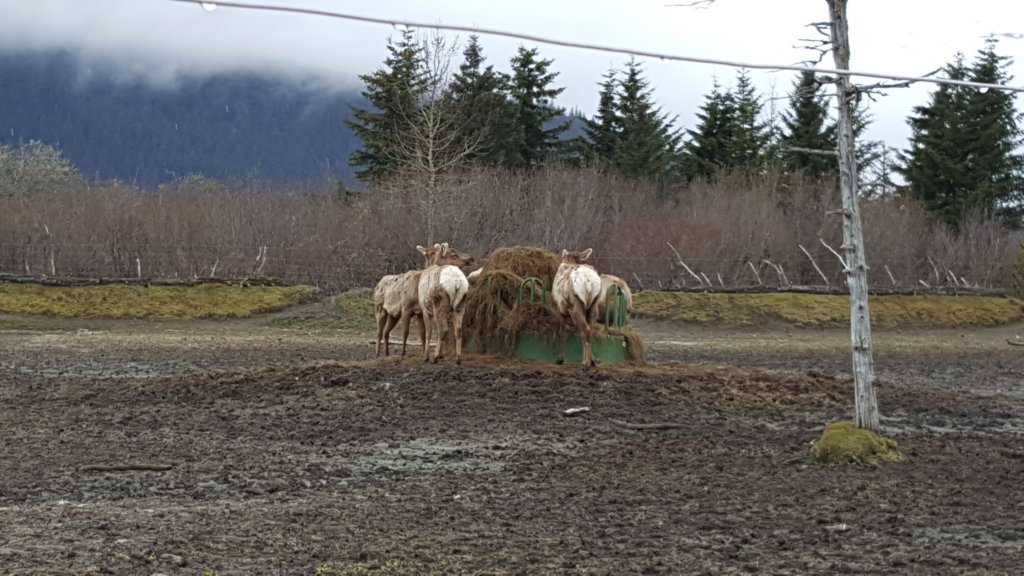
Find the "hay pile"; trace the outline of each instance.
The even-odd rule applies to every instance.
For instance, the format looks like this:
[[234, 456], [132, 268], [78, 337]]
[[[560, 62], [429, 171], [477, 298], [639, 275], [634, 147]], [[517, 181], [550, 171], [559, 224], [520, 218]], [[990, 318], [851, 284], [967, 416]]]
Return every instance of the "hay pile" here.
[[[556, 337], [565, 324], [553, 304], [550, 289], [560, 261], [554, 253], [544, 249], [528, 246], [498, 248], [485, 260], [482, 272], [471, 280], [464, 323], [464, 332], [480, 342], [496, 338], [509, 345], [514, 345], [518, 334], [524, 332], [535, 332]], [[521, 288], [524, 278], [537, 277], [543, 284], [543, 289], [532, 282], [522, 288], [523, 305], [518, 305]]]
[[536, 277], [542, 281], [546, 289], [550, 291], [554, 277], [560, 265], [560, 259], [555, 253], [545, 249], [529, 246], [515, 246], [496, 249], [485, 261], [483, 267], [484, 271], [493, 270], [501, 270], [515, 275], [521, 278]]
[[[560, 259], [554, 252], [531, 246], [515, 246], [496, 249], [485, 261], [481, 273], [471, 278], [463, 327], [464, 333], [481, 343], [496, 339], [509, 346], [515, 346], [518, 335], [524, 333], [536, 333], [556, 343], [568, 326], [554, 304], [551, 292], [554, 277], [560, 264]], [[631, 326], [608, 327], [598, 325], [597, 334], [622, 336], [627, 340], [628, 360], [643, 363], [643, 345], [639, 336]], [[543, 289], [531, 283], [522, 288], [522, 303], [519, 305], [520, 289], [524, 278], [537, 277], [543, 284]]]

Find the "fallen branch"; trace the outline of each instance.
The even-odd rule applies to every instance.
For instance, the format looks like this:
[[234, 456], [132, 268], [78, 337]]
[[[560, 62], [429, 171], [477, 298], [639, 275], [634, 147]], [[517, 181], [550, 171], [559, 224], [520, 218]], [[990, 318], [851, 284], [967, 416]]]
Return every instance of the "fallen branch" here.
[[1016, 341], [1011, 340], [1007, 339], [1006, 343], [1012, 346], [1024, 346], [1024, 340]]
[[98, 464], [81, 466], [81, 471], [96, 471], [100, 472], [119, 471], [164, 471], [172, 469], [174, 465], [168, 464], [154, 464], [132, 463], [124, 464], [102, 465]]
[[609, 421], [615, 424], [629, 429], [642, 430], [657, 430], [683, 428], [683, 424], [673, 423], [632, 423], [609, 418]]

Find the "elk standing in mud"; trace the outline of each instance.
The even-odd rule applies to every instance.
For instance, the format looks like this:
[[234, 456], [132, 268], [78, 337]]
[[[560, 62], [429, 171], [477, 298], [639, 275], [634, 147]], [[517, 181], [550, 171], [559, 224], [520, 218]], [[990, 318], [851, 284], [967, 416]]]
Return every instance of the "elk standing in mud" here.
[[[436, 251], [432, 254], [425, 248], [417, 247], [432, 263], [420, 276], [418, 288], [418, 299], [427, 333], [424, 342], [424, 352], [425, 360], [435, 363], [444, 357], [444, 343], [451, 325], [455, 342], [455, 364], [461, 364], [462, 346], [462, 328], [469, 285], [468, 279], [459, 267], [472, 264], [473, 258], [457, 251], [445, 243], [434, 247]], [[438, 343], [432, 360], [429, 353], [429, 344], [435, 327], [438, 334]]]
[[[553, 280], [552, 295], [558, 310], [562, 316], [573, 323], [583, 343], [583, 354], [582, 365], [585, 370], [593, 366], [592, 349], [593, 328], [597, 320], [598, 302], [601, 296], [602, 280], [592, 266], [584, 263], [593, 251], [589, 248], [581, 252], [571, 252], [563, 249], [561, 263]], [[561, 350], [558, 363], [564, 362], [566, 336], [563, 328], [561, 339]]]
[[[380, 280], [373, 293], [373, 299], [378, 329], [375, 355], [379, 356], [382, 346], [385, 356], [389, 356], [389, 336], [394, 327], [401, 322], [403, 328], [402, 357], [406, 352], [410, 321], [415, 318], [419, 325], [421, 342], [427, 343], [425, 324], [419, 300], [418, 288], [423, 269], [409, 271], [403, 274], [385, 276]], [[442, 244], [436, 244], [430, 248], [417, 247], [425, 259], [424, 270], [436, 263], [447, 265], [464, 266], [472, 263], [472, 258], [452, 250], [448, 251], [445, 256], [438, 256], [442, 249]]]

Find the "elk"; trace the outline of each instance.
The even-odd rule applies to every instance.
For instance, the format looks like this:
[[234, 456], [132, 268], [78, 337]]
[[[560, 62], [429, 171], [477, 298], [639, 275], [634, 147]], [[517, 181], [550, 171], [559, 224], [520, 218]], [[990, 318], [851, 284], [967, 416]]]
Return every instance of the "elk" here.
[[[383, 344], [384, 355], [389, 356], [389, 336], [395, 326], [401, 322], [403, 328], [402, 357], [406, 352], [410, 321], [415, 318], [419, 325], [421, 342], [426, 342], [426, 333], [424, 320], [419, 302], [418, 287], [423, 269], [406, 272], [402, 274], [384, 276], [377, 285], [373, 294], [373, 299], [378, 329], [375, 355], [379, 356]], [[439, 257], [438, 263], [462, 266], [472, 263], [472, 259], [450, 250], [445, 256]], [[435, 257], [442, 249], [442, 244], [436, 244], [430, 248], [417, 247], [425, 259], [424, 270], [435, 263]]]
[[[455, 343], [455, 364], [461, 364], [462, 346], [462, 328], [469, 285], [468, 279], [459, 267], [472, 264], [474, 257], [460, 253], [445, 243], [434, 247], [435, 252], [431, 254], [428, 249], [417, 246], [418, 250], [431, 261], [431, 265], [420, 274], [418, 289], [418, 300], [426, 327], [426, 337], [424, 341], [424, 360], [434, 363], [444, 357], [444, 344], [450, 324], [453, 332]], [[429, 343], [435, 328], [438, 335], [438, 342], [433, 359], [429, 355]]]
[[[583, 343], [583, 355], [582, 364], [585, 371], [593, 366], [592, 349], [593, 328], [597, 319], [598, 302], [601, 296], [601, 278], [592, 266], [584, 263], [592, 253], [592, 248], [579, 252], [571, 252], [563, 248], [561, 262], [553, 281], [552, 296], [560, 314], [574, 325]], [[559, 365], [564, 362], [566, 336], [563, 328], [561, 339], [561, 349], [558, 361]]]
[[612, 286], [618, 286], [622, 293], [622, 296], [625, 301], [625, 308], [627, 315], [632, 313], [632, 293], [628, 285], [622, 278], [609, 274], [601, 274], [601, 294], [598, 303], [597, 320], [604, 323], [606, 315], [606, 307], [610, 306], [613, 313], [619, 309], [618, 300], [618, 292], [613, 290], [611, 297], [609, 297], [609, 288]]

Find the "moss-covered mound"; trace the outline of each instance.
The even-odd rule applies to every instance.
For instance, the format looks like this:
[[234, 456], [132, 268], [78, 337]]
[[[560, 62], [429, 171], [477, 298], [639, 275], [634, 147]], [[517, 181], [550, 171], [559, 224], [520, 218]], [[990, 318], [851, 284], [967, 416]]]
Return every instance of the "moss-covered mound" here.
[[898, 462], [903, 460], [904, 456], [899, 450], [896, 442], [870, 430], [858, 428], [851, 422], [837, 422], [828, 425], [819, 440], [815, 442], [811, 449], [811, 455], [819, 463], [830, 466], [854, 463], [869, 463]]
[[182, 286], [108, 285], [69, 286], [47, 286], [35, 284], [0, 283], [0, 311], [4, 312], [76, 317], [188, 319], [207, 318], [241, 318], [260, 313], [277, 311], [310, 300], [317, 291], [312, 286], [245, 286], [216, 283]]

